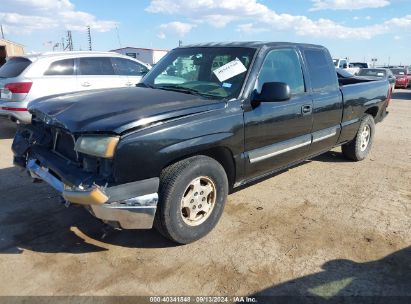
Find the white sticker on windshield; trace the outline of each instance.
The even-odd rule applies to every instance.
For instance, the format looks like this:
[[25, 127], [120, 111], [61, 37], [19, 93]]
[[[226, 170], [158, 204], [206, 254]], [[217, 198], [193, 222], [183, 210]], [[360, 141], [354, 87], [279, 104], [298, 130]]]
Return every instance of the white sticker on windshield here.
[[220, 82], [223, 82], [231, 78], [247, 71], [247, 69], [241, 61], [237, 58], [236, 59], [226, 64], [215, 70], [214, 69], [214, 73]]

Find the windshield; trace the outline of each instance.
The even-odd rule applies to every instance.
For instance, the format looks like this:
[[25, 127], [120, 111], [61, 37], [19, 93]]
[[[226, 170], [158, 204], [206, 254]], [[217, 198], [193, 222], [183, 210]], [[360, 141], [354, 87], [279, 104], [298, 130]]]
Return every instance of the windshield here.
[[406, 75], [406, 70], [404, 69], [391, 69], [391, 71], [392, 71], [394, 75]]
[[382, 77], [380, 78], [385, 77], [386, 73], [386, 71], [385, 70], [377, 69], [361, 69], [358, 74], [360, 76], [365, 76]]
[[19, 76], [31, 63], [29, 59], [21, 57], [16, 57], [9, 59], [0, 69], [0, 78], [11, 78]]
[[224, 98], [230, 99], [238, 96], [243, 85], [248, 70], [256, 50], [251, 48], [227, 48], [211, 47], [209, 48], [184, 48], [176, 49], [167, 54], [146, 76], [143, 80], [142, 84], [152, 88], [176, 91], [191, 94], [196, 94], [206, 97], [223, 99]]

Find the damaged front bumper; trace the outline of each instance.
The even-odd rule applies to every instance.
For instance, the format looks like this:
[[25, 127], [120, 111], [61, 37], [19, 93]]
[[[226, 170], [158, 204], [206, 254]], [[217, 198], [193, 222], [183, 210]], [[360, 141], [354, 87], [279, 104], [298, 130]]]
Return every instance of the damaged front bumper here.
[[158, 200], [158, 196], [157, 191], [159, 183], [159, 178], [154, 178], [111, 187], [102, 187], [95, 185], [85, 189], [80, 186], [70, 186], [64, 183], [51, 172], [49, 168], [42, 166], [38, 159], [29, 158], [27, 162], [26, 168], [32, 177], [45, 181], [63, 196], [66, 201], [83, 205], [96, 217], [111, 225], [126, 229], [148, 229], [152, 228]]

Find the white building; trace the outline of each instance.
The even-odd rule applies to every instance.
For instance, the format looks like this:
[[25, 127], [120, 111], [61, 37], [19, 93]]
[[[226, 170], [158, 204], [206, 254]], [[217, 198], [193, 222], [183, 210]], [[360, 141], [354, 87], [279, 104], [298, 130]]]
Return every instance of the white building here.
[[143, 48], [128, 47], [112, 50], [110, 51], [115, 52], [135, 58], [145, 63], [152, 65], [156, 64], [165, 54], [167, 54], [168, 50], [162, 49], [153, 49]]

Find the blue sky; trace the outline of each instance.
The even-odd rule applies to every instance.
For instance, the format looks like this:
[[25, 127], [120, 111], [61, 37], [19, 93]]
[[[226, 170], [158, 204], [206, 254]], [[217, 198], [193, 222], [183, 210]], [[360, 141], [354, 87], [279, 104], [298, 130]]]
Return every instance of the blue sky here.
[[42, 51], [51, 50], [53, 44], [60, 42], [67, 29], [72, 29], [75, 49], [87, 49], [86, 25], [91, 25], [92, 29], [93, 46], [94, 50], [108, 50], [126, 46], [165, 48], [169, 49], [175, 47], [180, 39], [186, 44], [209, 41], [227, 41], [250, 40], [305, 42], [326, 45], [334, 57], [348, 57], [354, 61], [368, 61], [372, 58], [377, 58], [380, 65], [385, 63], [398, 64], [411, 64], [411, 0], [290, 0], [286, 1], [262, 0], [123, 0], [2, 0], [0, 11], [0, 22], [4, 27], [6, 38], [24, 44], [27, 51]]

